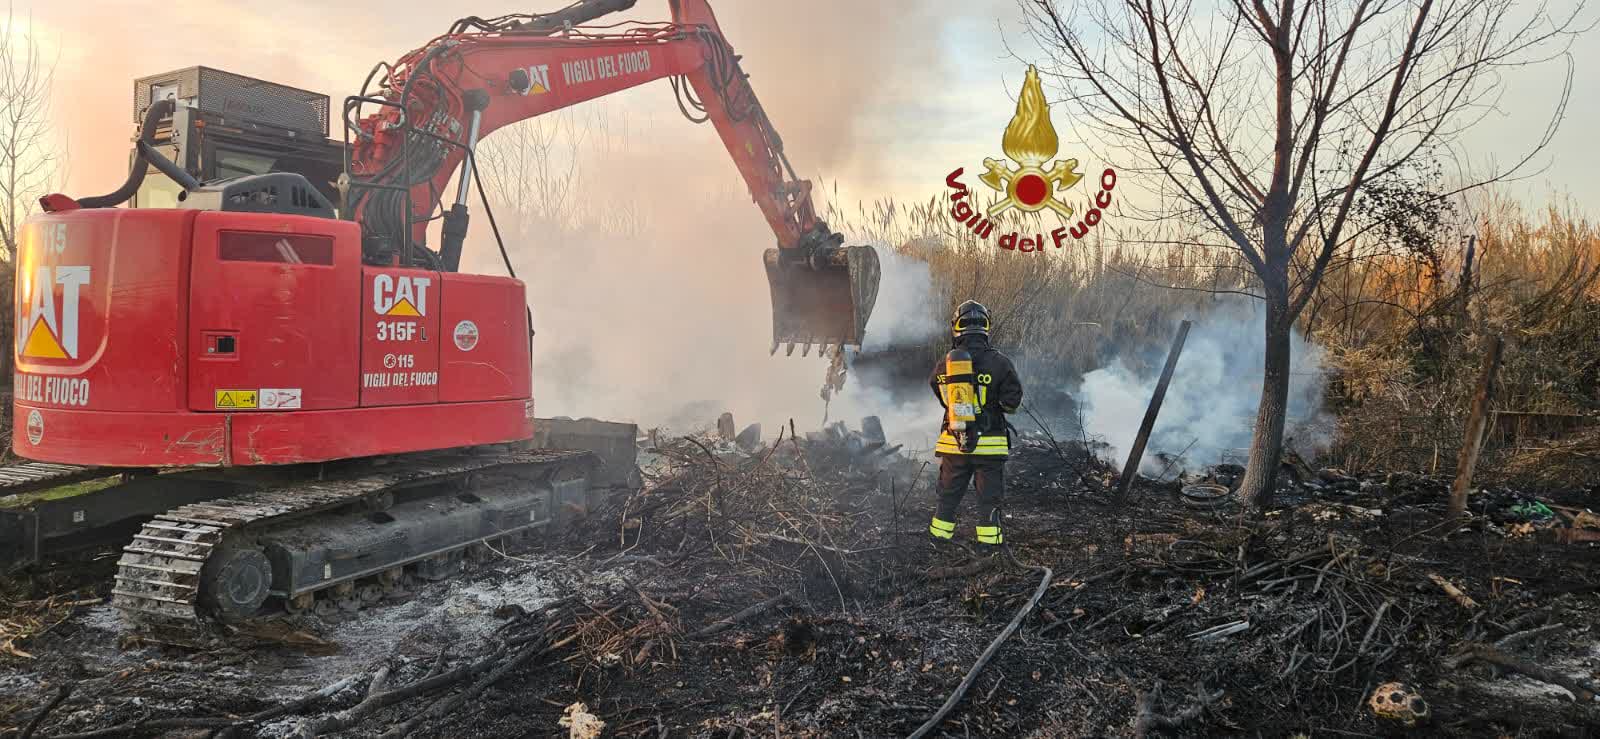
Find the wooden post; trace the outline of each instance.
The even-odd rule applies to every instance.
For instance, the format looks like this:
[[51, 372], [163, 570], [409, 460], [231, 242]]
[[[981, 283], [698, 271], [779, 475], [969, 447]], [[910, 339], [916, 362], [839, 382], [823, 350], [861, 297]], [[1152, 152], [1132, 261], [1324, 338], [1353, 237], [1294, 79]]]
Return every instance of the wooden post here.
[[1487, 423], [1493, 398], [1495, 380], [1502, 354], [1503, 340], [1498, 334], [1489, 340], [1486, 353], [1483, 360], [1482, 373], [1467, 423], [1465, 436], [1458, 460], [1456, 477], [1453, 483], [1447, 513], [1447, 518], [1456, 519], [1463, 515], [1476, 464], [1483, 445]]
[[1475, 252], [1476, 234], [1469, 236], [1468, 243], [1464, 256], [1462, 272], [1458, 288], [1456, 311], [1456, 328], [1458, 332], [1464, 327], [1469, 317], [1469, 311], [1473, 280], [1472, 274]]
[[1145, 449], [1184, 344], [1191, 325], [1191, 321], [1183, 320], [1180, 326], [1159, 379], [1124, 468], [1116, 496], [1116, 502], [1120, 503], [1124, 501], [1135, 479]]

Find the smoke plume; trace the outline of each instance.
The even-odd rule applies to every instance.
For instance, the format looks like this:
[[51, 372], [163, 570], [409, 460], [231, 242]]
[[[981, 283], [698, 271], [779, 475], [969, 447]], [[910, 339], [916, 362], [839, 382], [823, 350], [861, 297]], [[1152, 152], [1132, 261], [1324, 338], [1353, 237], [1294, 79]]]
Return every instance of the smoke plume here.
[[[761, 253], [775, 242], [709, 127], [696, 127], [668, 118], [636, 118], [621, 102], [521, 124], [485, 141], [479, 160], [516, 271], [527, 283], [535, 330], [535, 402], [540, 416], [596, 417], [685, 432], [707, 427], [725, 410], [740, 424], [760, 422], [770, 439], [792, 418], [800, 431], [812, 430], [825, 419], [858, 426], [863, 416], [879, 415], [892, 442], [930, 450], [939, 412], [930, 394], [895, 399], [868, 378], [850, 375], [844, 390], [825, 404], [820, 393], [829, 361], [817, 356], [771, 356], [771, 303]], [[940, 332], [943, 318], [927, 264], [879, 244], [883, 278], [867, 334], [868, 350], [923, 340]], [[473, 272], [500, 273], [499, 254], [486, 228], [471, 233], [465, 267]]]
[[[411, 0], [344, 3], [286, 0], [266, 6], [173, 0], [152, 14], [150, 4], [131, 0], [96, 0], [93, 31], [82, 24], [83, 4], [23, 0], [15, 14], [30, 17], [36, 34], [56, 58], [56, 117], [74, 155], [67, 182], [70, 193], [100, 193], [114, 188], [126, 173], [129, 138], [135, 126], [132, 79], [199, 64], [328, 94], [335, 112], [332, 137], [341, 136], [336, 114], [345, 95], [353, 94], [374, 63], [393, 61], [443, 32], [458, 16], [553, 11], [567, 0], [497, 0], [452, 4]], [[825, 171], [868, 196], [906, 163], [887, 161], [883, 141], [928, 120], [926, 98], [942, 93], [958, 62], [938, 44], [952, 23], [991, 19], [1010, 0], [987, 0], [956, 10], [908, 0], [863, 3], [850, 0], [815, 0], [805, 3], [712, 2], [719, 21], [802, 177]], [[658, 81], [608, 100], [626, 100], [636, 117], [678, 116], [666, 81]], [[678, 148], [684, 168], [714, 174], [718, 183], [738, 180], [714, 136], [709, 147]], [[662, 21], [671, 17], [666, 0], [641, 0], [633, 10], [597, 22]], [[937, 184], [944, 161], [935, 161], [922, 181]], [[670, 134], [656, 144], [665, 148], [684, 141]]]
[[882, 266], [882, 277], [874, 314], [862, 347], [863, 351], [880, 351], [894, 347], [919, 344], [935, 337], [943, 331], [944, 322], [940, 296], [934, 291], [934, 280], [928, 262], [898, 252], [880, 242], [875, 244]]
[[[1150, 474], [1170, 473], [1225, 461], [1243, 464], [1250, 441], [1255, 413], [1260, 399], [1264, 353], [1262, 309], [1258, 302], [1226, 300], [1208, 314], [1195, 318], [1143, 458], [1140, 471]], [[1121, 357], [1085, 375], [1075, 393], [1083, 415], [1083, 428], [1091, 438], [1109, 444], [1111, 460], [1120, 464], [1129, 450], [1144, 415], [1165, 360], [1167, 346], [1147, 348], [1135, 357]], [[1326, 378], [1321, 347], [1294, 334], [1289, 401], [1289, 431], [1299, 451], [1310, 452], [1326, 447], [1321, 403]], [[1182, 459], [1170, 465], [1161, 455], [1181, 455]]]

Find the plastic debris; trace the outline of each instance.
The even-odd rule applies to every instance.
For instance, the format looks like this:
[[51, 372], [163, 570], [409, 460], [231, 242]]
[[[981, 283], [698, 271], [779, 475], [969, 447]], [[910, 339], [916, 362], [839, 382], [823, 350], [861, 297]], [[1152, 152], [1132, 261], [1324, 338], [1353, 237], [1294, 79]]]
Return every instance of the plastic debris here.
[[1509, 514], [1525, 521], [1543, 521], [1553, 519], [1556, 515], [1554, 511], [1543, 503], [1535, 500], [1528, 500], [1513, 506], [1508, 510]]
[[559, 720], [559, 725], [568, 729], [568, 739], [598, 739], [601, 735], [606, 723], [595, 715], [589, 712], [586, 705], [580, 701], [566, 707], [564, 714]]

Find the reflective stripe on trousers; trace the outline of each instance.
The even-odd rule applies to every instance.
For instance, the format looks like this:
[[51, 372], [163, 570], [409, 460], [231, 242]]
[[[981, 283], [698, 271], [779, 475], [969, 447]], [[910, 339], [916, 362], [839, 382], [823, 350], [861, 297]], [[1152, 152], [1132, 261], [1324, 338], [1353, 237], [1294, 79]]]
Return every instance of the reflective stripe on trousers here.
[[937, 538], [946, 539], [952, 539], [956, 528], [955, 522], [942, 520], [936, 516], [932, 520], [929, 530], [930, 535]]
[[983, 544], [998, 545], [1003, 543], [1003, 539], [1000, 527], [996, 525], [992, 526], [979, 525], [975, 527], [978, 543]]
[[956, 438], [949, 431], [943, 431], [937, 442], [935, 452], [945, 454], [964, 454], [991, 456], [1005, 456], [1009, 454], [1009, 446], [1007, 437], [1004, 433], [993, 435], [984, 435], [980, 437], [974, 450], [969, 453], [962, 451]]

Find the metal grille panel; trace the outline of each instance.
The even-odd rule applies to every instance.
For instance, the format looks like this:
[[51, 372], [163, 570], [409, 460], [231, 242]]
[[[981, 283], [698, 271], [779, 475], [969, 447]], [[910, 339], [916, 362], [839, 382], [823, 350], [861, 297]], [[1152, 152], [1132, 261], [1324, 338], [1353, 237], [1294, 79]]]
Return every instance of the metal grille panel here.
[[175, 96], [178, 100], [209, 113], [238, 118], [256, 123], [326, 136], [329, 130], [330, 98], [325, 95], [205, 67], [193, 67], [135, 79], [133, 122], [142, 122], [142, 116], [157, 94]]

